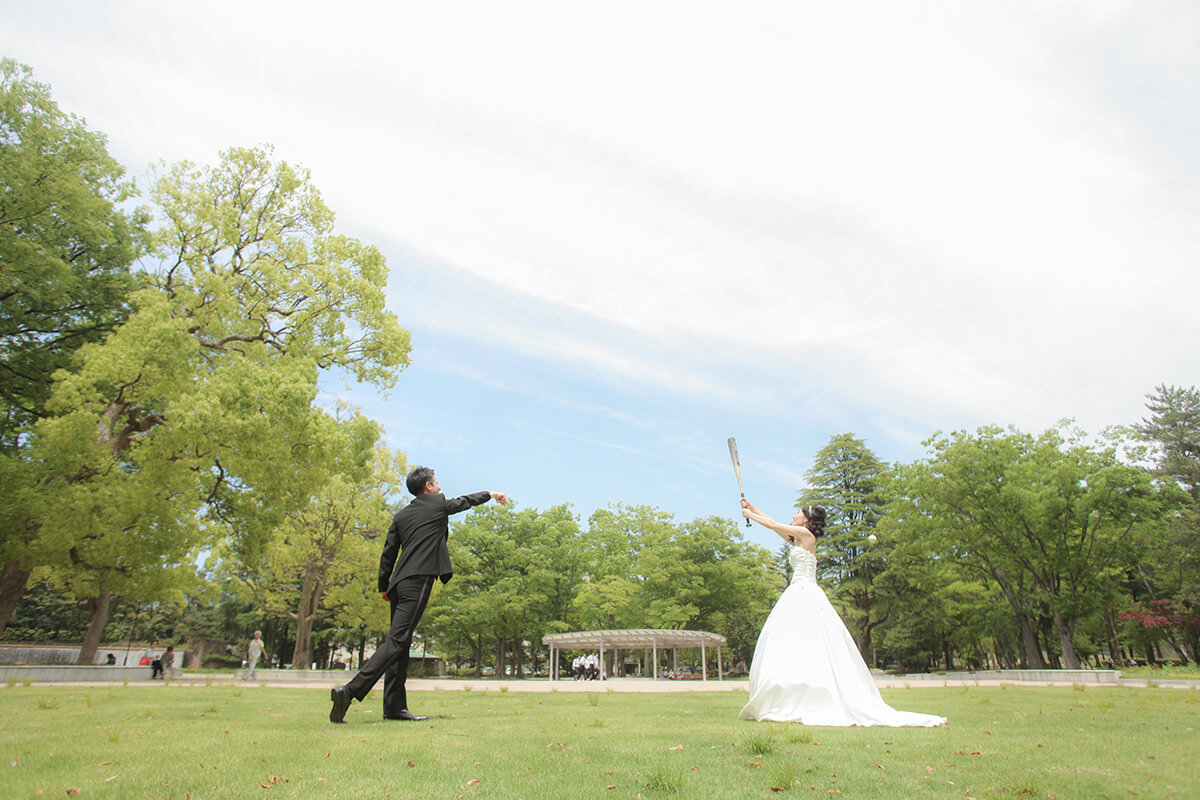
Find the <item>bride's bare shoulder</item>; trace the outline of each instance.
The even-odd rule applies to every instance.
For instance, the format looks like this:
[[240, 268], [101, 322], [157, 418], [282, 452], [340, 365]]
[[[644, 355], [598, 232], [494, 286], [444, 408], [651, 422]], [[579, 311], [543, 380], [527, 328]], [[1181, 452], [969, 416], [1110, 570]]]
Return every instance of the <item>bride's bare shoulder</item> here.
[[786, 538], [793, 546], [798, 546], [815, 554], [816, 538], [807, 527], [803, 527], [789, 526], [788, 534]]

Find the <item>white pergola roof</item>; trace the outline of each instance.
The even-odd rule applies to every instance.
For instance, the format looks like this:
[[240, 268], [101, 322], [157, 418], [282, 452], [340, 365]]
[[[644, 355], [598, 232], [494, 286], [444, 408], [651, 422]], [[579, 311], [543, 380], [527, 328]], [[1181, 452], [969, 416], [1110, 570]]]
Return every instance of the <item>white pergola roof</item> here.
[[666, 648], [723, 646], [727, 644], [727, 638], [721, 635], [705, 631], [653, 629], [625, 629], [619, 630], [585, 631], [550, 634], [543, 637], [542, 643], [560, 649], [590, 648], [597, 647], [626, 649], [631, 648]]

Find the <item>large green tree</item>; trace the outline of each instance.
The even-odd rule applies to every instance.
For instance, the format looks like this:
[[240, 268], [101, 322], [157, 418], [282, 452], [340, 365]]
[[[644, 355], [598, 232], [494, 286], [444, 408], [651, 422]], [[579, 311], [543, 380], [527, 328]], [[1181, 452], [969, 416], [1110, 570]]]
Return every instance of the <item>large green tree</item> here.
[[125, 210], [124, 205], [134, 194], [134, 184], [124, 179], [124, 169], [108, 154], [104, 135], [88, 129], [82, 119], [62, 111], [53, 100], [49, 87], [35, 80], [29, 68], [5, 58], [0, 61], [0, 485], [6, 487], [0, 509], [0, 631], [5, 627], [34, 565], [23, 548], [30, 515], [17, 501], [24, 494], [16, 488], [29, 481], [24, 449], [31, 426], [45, 414], [55, 371], [78, 366], [78, 348], [105, 336], [127, 314], [126, 299], [136, 283], [130, 269], [143, 247], [144, 212]]
[[389, 505], [401, 487], [405, 471], [404, 458], [377, 444], [379, 429], [375, 423], [355, 412], [338, 420], [318, 410], [313, 411], [320, 430], [308, 452], [308, 464], [319, 466], [304, 477], [311, 481], [309, 500], [303, 507], [286, 511], [262, 550], [251, 560], [234, 553], [231, 560], [233, 574], [245, 595], [252, 598], [269, 615], [289, 617], [297, 626], [291, 662], [294, 669], [307, 669], [312, 660], [314, 624], [333, 619], [355, 630], [362, 621], [377, 618], [382, 605], [372, 577], [376, 572], [382, 540], [390, 521]]
[[896, 520], [934, 543], [940, 556], [952, 559], [1000, 588], [1021, 630], [1023, 652], [1028, 666], [1043, 666], [1037, 635], [1043, 617], [1057, 640], [1058, 650], [1067, 669], [1081, 666], [1074, 639], [1079, 621], [1096, 610], [1111, 585], [1135, 556], [1139, 544], [1161, 527], [1171, 502], [1145, 472], [1123, 462], [1116, 443], [1090, 443], [1072, 432], [1054, 428], [1038, 436], [987, 426], [974, 433], [939, 434], [927, 442], [931, 455], [901, 470], [902, 488], [892, 510]]
[[1159, 479], [1178, 486], [1189, 495], [1158, 535], [1151, 538], [1136, 568], [1136, 580], [1133, 592], [1135, 605], [1127, 616], [1133, 620], [1140, 620], [1167, 639], [1186, 658], [1200, 661], [1200, 392], [1194, 386], [1189, 388], [1161, 385], [1146, 397], [1149, 415], [1133, 428], [1139, 438], [1154, 448], [1154, 473]]
[[881, 620], [873, 612], [875, 601], [874, 580], [884, 569], [883, 548], [868, 548], [868, 540], [886, 511], [888, 499], [886, 492], [889, 469], [862, 440], [849, 433], [835, 435], [816, 455], [813, 464], [805, 475], [808, 486], [798, 497], [797, 506], [820, 505], [827, 510], [827, 528], [822, 543], [820, 567], [822, 577], [829, 579], [834, 601], [843, 608], [847, 624], [864, 658], [872, 659], [872, 630]]
[[146, 580], [158, 593], [171, 565], [186, 566], [215, 533], [235, 532], [242, 553], [252, 554], [286, 510], [300, 505], [287, 491], [309, 488], [290, 477], [313, 444], [310, 412], [321, 369], [337, 368], [362, 381], [389, 388], [408, 360], [408, 335], [384, 307], [385, 261], [376, 249], [334, 232], [333, 216], [304, 171], [273, 160], [270, 148], [233, 148], [211, 168], [182, 163], [164, 170], [151, 191], [161, 225], [155, 235], [156, 265], [146, 273], [146, 287], [131, 295], [132, 315], [103, 341], [83, 347], [81, 367], [58, 378], [48, 407], [55, 415], [38, 421], [29, 448], [37, 479], [24, 485], [32, 522], [22, 535], [31, 562], [47, 569], [60, 589], [93, 602], [94, 620], [80, 658], [90, 659], [113, 593], [136, 593]]

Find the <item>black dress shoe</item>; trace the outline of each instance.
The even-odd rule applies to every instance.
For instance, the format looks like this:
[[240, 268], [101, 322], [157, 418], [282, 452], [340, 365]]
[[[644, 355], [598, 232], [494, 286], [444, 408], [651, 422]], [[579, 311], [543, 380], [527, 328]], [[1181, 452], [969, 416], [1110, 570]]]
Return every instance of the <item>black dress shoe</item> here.
[[329, 717], [330, 721], [334, 723], [343, 723], [345, 713], [352, 701], [352, 697], [345, 686], [339, 686], [331, 689], [331, 694], [332, 706]]
[[403, 709], [395, 715], [385, 715], [384, 719], [388, 720], [407, 721], [424, 721], [428, 719], [428, 716], [415, 715], [406, 709]]

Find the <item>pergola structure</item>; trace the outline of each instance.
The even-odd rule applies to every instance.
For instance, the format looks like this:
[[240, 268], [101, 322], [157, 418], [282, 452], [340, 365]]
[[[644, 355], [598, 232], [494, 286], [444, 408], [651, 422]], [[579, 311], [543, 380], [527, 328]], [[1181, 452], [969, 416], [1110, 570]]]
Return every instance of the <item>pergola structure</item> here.
[[653, 678], [658, 679], [658, 652], [660, 648], [672, 650], [672, 672], [676, 667], [676, 651], [681, 647], [701, 649], [702, 679], [707, 680], [706, 648], [713, 646], [717, 648], [718, 679], [723, 679], [723, 669], [721, 661], [721, 647], [727, 644], [726, 636], [704, 631], [648, 629], [626, 629], [559, 633], [543, 636], [542, 643], [550, 647], [550, 680], [557, 680], [557, 651], [565, 649], [585, 649], [598, 648], [602, 666], [606, 647], [611, 650], [649, 649], [653, 651]]

